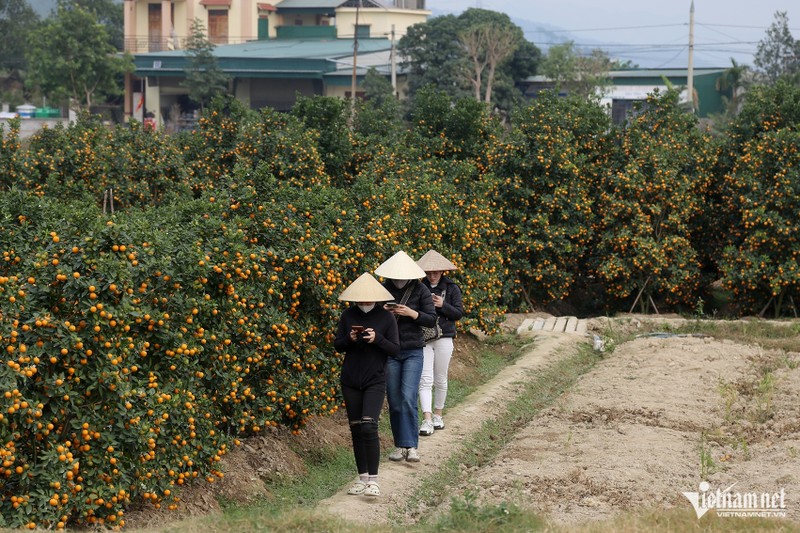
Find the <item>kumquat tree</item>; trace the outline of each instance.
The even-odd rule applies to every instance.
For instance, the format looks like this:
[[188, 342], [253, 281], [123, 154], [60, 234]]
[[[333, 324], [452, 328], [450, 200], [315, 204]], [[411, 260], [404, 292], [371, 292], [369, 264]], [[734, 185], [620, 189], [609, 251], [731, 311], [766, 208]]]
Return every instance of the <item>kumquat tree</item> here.
[[502, 317], [500, 302], [502, 287], [498, 280], [503, 264], [503, 253], [498, 244], [503, 227], [496, 214], [497, 207], [490, 198], [494, 183], [483, 178], [473, 163], [448, 160], [407, 160], [401, 151], [375, 159], [354, 183], [353, 188], [363, 203], [355, 209], [360, 220], [354, 226], [364, 242], [363, 253], [366, 265], [373, 269], [400, 248], [418, 259], [431, 248], [435, 248], [459, 266], [459, 270], [450, 274], [459, 284], [463, 292], [466, 314], [460, 327], [476, 327], [487, 332], [496, 332]]
[[747, 101], [741, 114], [733, 124], [728, 153], [733, 160], [721, 178], [721, 210], [728, 222], [727, 245], [722, 252], [719, 263], [724, 286], [733, 292], [734, 300], [741, 311], [763, 315], [771, 308], [775, 317], [783, 315], [796, 316], [800, 302], [800, 266], [800, 148], [800, 90], [783, 81], [773, 87], [756, 89]]
[[699, 230], [694, 223], [704, 212], [706, 192], [711, 182], [717, 151], [711, 137], [698, 131], [696, 118], [679, 108], [677, 91], [671, 90], [662, 95], [654, 94], [619, 133], [618, 148], [612, 163], [597, 189], [596, 211], [599, 215], [592, 261], [594, 270], [609, 296], [634, 308], [638, 303], [643, 312], [657, 309], [655, 302], [658, 298], [669, 306], [694, 306], [700, 293], [702, 279], [700, 264], [693, 237]]
[[8, 121], [6, 130], [6, 125], [0, 123], [0, 189], [4, 190], [9, 188], [21, 178], [25, 176], [25, 171], [19, 156], [21, 145], [19, 135], [21, 119], [17, 118]]
[[584, 259], [594, 231], [595, 185], [606, 161], [609, 118], [598, 105], [576, 98], [564, 99], [548, 91], [514, 116], [514, 127], [506, 141], [497, 143], [489, 156], [492, 170], [498, 177], [496, 192], [506, 228], [502, 240], [506, 255], [506, 263], [513, 277], [506, 280], [520, 298], [510, 301], [511, 305], [532, 308], [565, 298], [569, 295], [578, 277], [585, 271]]
[[129, 128], [106, 129], [98, 118], [82, 113], [71, 127], [66, 128], [61, 125], [43, 129], [29, 139], [27, 151], [16, 151], [13, 164], [25, 172], [16, 171], [17, 179], [7, 184], [22, 187], [39, 195], [65, 199], [78, 199], [91, 203], [112, 193], [116, 209], [122, 209], [132, 206], [160, 205], [188, 193], [183, 153], [173, 143], [167, 142], [164, 134], [155, 132], [143, 136], [140, 124], [134, 124]]

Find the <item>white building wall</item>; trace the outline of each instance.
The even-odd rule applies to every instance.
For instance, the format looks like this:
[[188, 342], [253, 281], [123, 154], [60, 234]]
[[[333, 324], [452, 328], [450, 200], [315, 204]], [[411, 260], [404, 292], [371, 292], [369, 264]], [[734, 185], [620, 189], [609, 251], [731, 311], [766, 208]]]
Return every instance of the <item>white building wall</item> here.
[[[372, 8], [358, 10], [358, 26], [370, 25], [370, 37], [391, 37], [392, 25], [394, 25], [395, 39], [402, 37], [406, 32], [408, 27], [418, 23], [425, 22], [430, 15], [431, 11], [420, 10], [379, 9]], [[354, 33], [356, 22], [356, 8], [339, 8], [336, 12], [336, 26], [340, 37], [350, 38]]]
[[[600, 100], [601, 105], [606, 105], [610, 106], [614, 100], [645, 100], [649, 94], [653, 92], [657, 89], [662, 93], [666, 92], [668, 89], [666, 85], [637, 85], [613, 86], [603, 88]], [[680, 102], [689, 102], [688, 94], [688, 90], [684, 88], [680, 94]]]

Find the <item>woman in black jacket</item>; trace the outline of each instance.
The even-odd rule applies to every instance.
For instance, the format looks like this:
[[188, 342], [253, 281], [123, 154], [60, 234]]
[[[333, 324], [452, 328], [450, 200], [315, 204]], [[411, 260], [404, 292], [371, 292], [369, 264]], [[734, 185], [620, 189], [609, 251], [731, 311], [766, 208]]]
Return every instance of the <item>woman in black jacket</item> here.
[[360, 479], [349, 489], [348, 494], [357, 495], [380, 496], [380, 490], [377, 480], [380, 455], [380, 445], [378, 431], [378, 419], [384, 400], [386, 388], [386, 375], [385, 370], [388, 357], [398, 354], [400, 347], [396, 320], [392, 314], [376, 303], [390, 300], [392, 296], [379, 282], [368, 273], [364, 273], [341, 293], [338, 299], [356, 303], [341, 314], [333, 344], [337, 351], [345, 353], [340, 379], [342, 393], [350, 426], [355, 460]]
[[400, 350], [398, 354], [389, 358], [387, 365], [387, 396], [389, 407], [391, 427], [396, 448], [389, 456], [389, 460], [419, 462], [418, 445], [419, 436], [418, 427], [418, 392], [423, 360], [423, 349], [424, 343], [421, 326], [433, 327], [436, 321], [436, 314], [430, 292], [419, 280], [426, 274], [407, 253], [400, 251], [386, 261], [374, 273], [388, 279], [382, 285], [393, 295], [394, 301], [383, 306], [393, 313], [397, 319], [400, 344]]
[[423, 351], [423, 365], [419, 393], [420, 405], [423, 412], [423, 421], [419, 429], [419, 434], [425, 436], [433, 435], [434, 430], [442, 430], [445, 426], [442, 415], [448, 389], [448, 370], [454, 347], [453, 341], [456, 336], [456, 323], [464, 314], [461, 290], [458, 285], [448, 278], [442, 273], [458, 269], [453, 263], [434, 250], [429, 250], [417, 263], [426, 273], [426, 277], [422, 282], [431, 293], [438, 318], [438, 323], [442, 331], [441, 337], [426, 344]]

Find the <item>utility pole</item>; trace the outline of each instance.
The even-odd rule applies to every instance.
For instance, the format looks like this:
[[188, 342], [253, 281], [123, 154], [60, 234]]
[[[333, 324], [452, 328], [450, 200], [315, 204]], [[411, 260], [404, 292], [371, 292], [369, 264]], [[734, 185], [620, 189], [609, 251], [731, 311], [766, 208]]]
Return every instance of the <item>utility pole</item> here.
[[694, 40], [694, 0], [692, 0], [690, 10], [689, 36], [688, 59], [688, 67], [687, 84], [688, 96], [692, 113], [695, 113], [695, 106], [693, 82], [693, 62]]
[[356, 12], [354, 32], [353, 57], [353, 66], [351, 84], [351, 125], [354, 121], [355, 117], [356, 89], [357, 89], [357, 65], [358, 43], [359, 12], [362, 5], [362, 0], [359, 0], [359, 4], [356, 8]]

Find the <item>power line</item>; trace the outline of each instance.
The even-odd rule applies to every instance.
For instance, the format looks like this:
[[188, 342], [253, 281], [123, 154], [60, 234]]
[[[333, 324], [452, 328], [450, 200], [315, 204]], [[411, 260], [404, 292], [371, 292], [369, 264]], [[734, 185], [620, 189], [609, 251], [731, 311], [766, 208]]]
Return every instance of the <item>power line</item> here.
[[[567, 33], [590, 32], [634, 30], [677, 27], [688, 26], [688, 23], [675, 23], [671, 24], [651, 25], [645, 25], [618, 27], [580, 28], [582, 29], [544, 29], [542, 28], [524, 31], [527, 33]], [[761, 26], [737, 25], [714, 24], [708, 23], [696, 22], [697, 25], [712, 27], [722, 27], [748, 29], [756, 29], [766, 31], [767, 27]], [[787, 28], [792, 31], [800, 31], [800, 28]]]
[[[671, 43], [659, 43], [637, 44], [613, 43], [583, 43], [573, 42], [573, 46], [585, 48], [591, 47], [612, 49], [613, 48], [638, 47], [645, 47], [657, 49], [672, 48], [685, 45]], [[754, 45], [761, 41], [733, 41], [729, 42], [695, 43], [695, 47], [735, 45]], [[560, 45], [565, 43], [561, 41], [538, 41], [533, 44], [550, 45]]]
[[[765, 30], [767, 29], [763, 26], [736, 25], [714, 24], [706, 23], [702, 23], [696, 22], [696, 24], [701, 24], [707, 26], [726, 27], [748, 29], [756, 29]], [[788, 28], [789, 30], [794, 31], [800, 31], [800, 28]]]
[[624, 27], [595, 28], [577, 29], [570, 30], [566, 29], [552, 30], [541, 29], [537, 30], [529, 30], [524, 33], [562, 33], [566, 32], [571, 33], [583, 32], [606, 31], [633, 30], [657, 28], [662, 28], [682, 26], [687, 26], [687, 23], [681, 23], [677, 24], [657, 25], [648, 25]]
[[712, 26], [699, 23], [696, 24], [699, 26], [705, 28], [715, 33], [723, 36], [730, 39], [735, 39], [737, 38], [733, 36], [723, 32], [717, 30], [712, 27]]
[[668, 60], [663, 62], [655, 68], [662, 68], [666, 65], [671, 63], [681, 55], [682, 55], [687, 48], [687, 46], [685, 46], [679, 50], [675, 55]]

